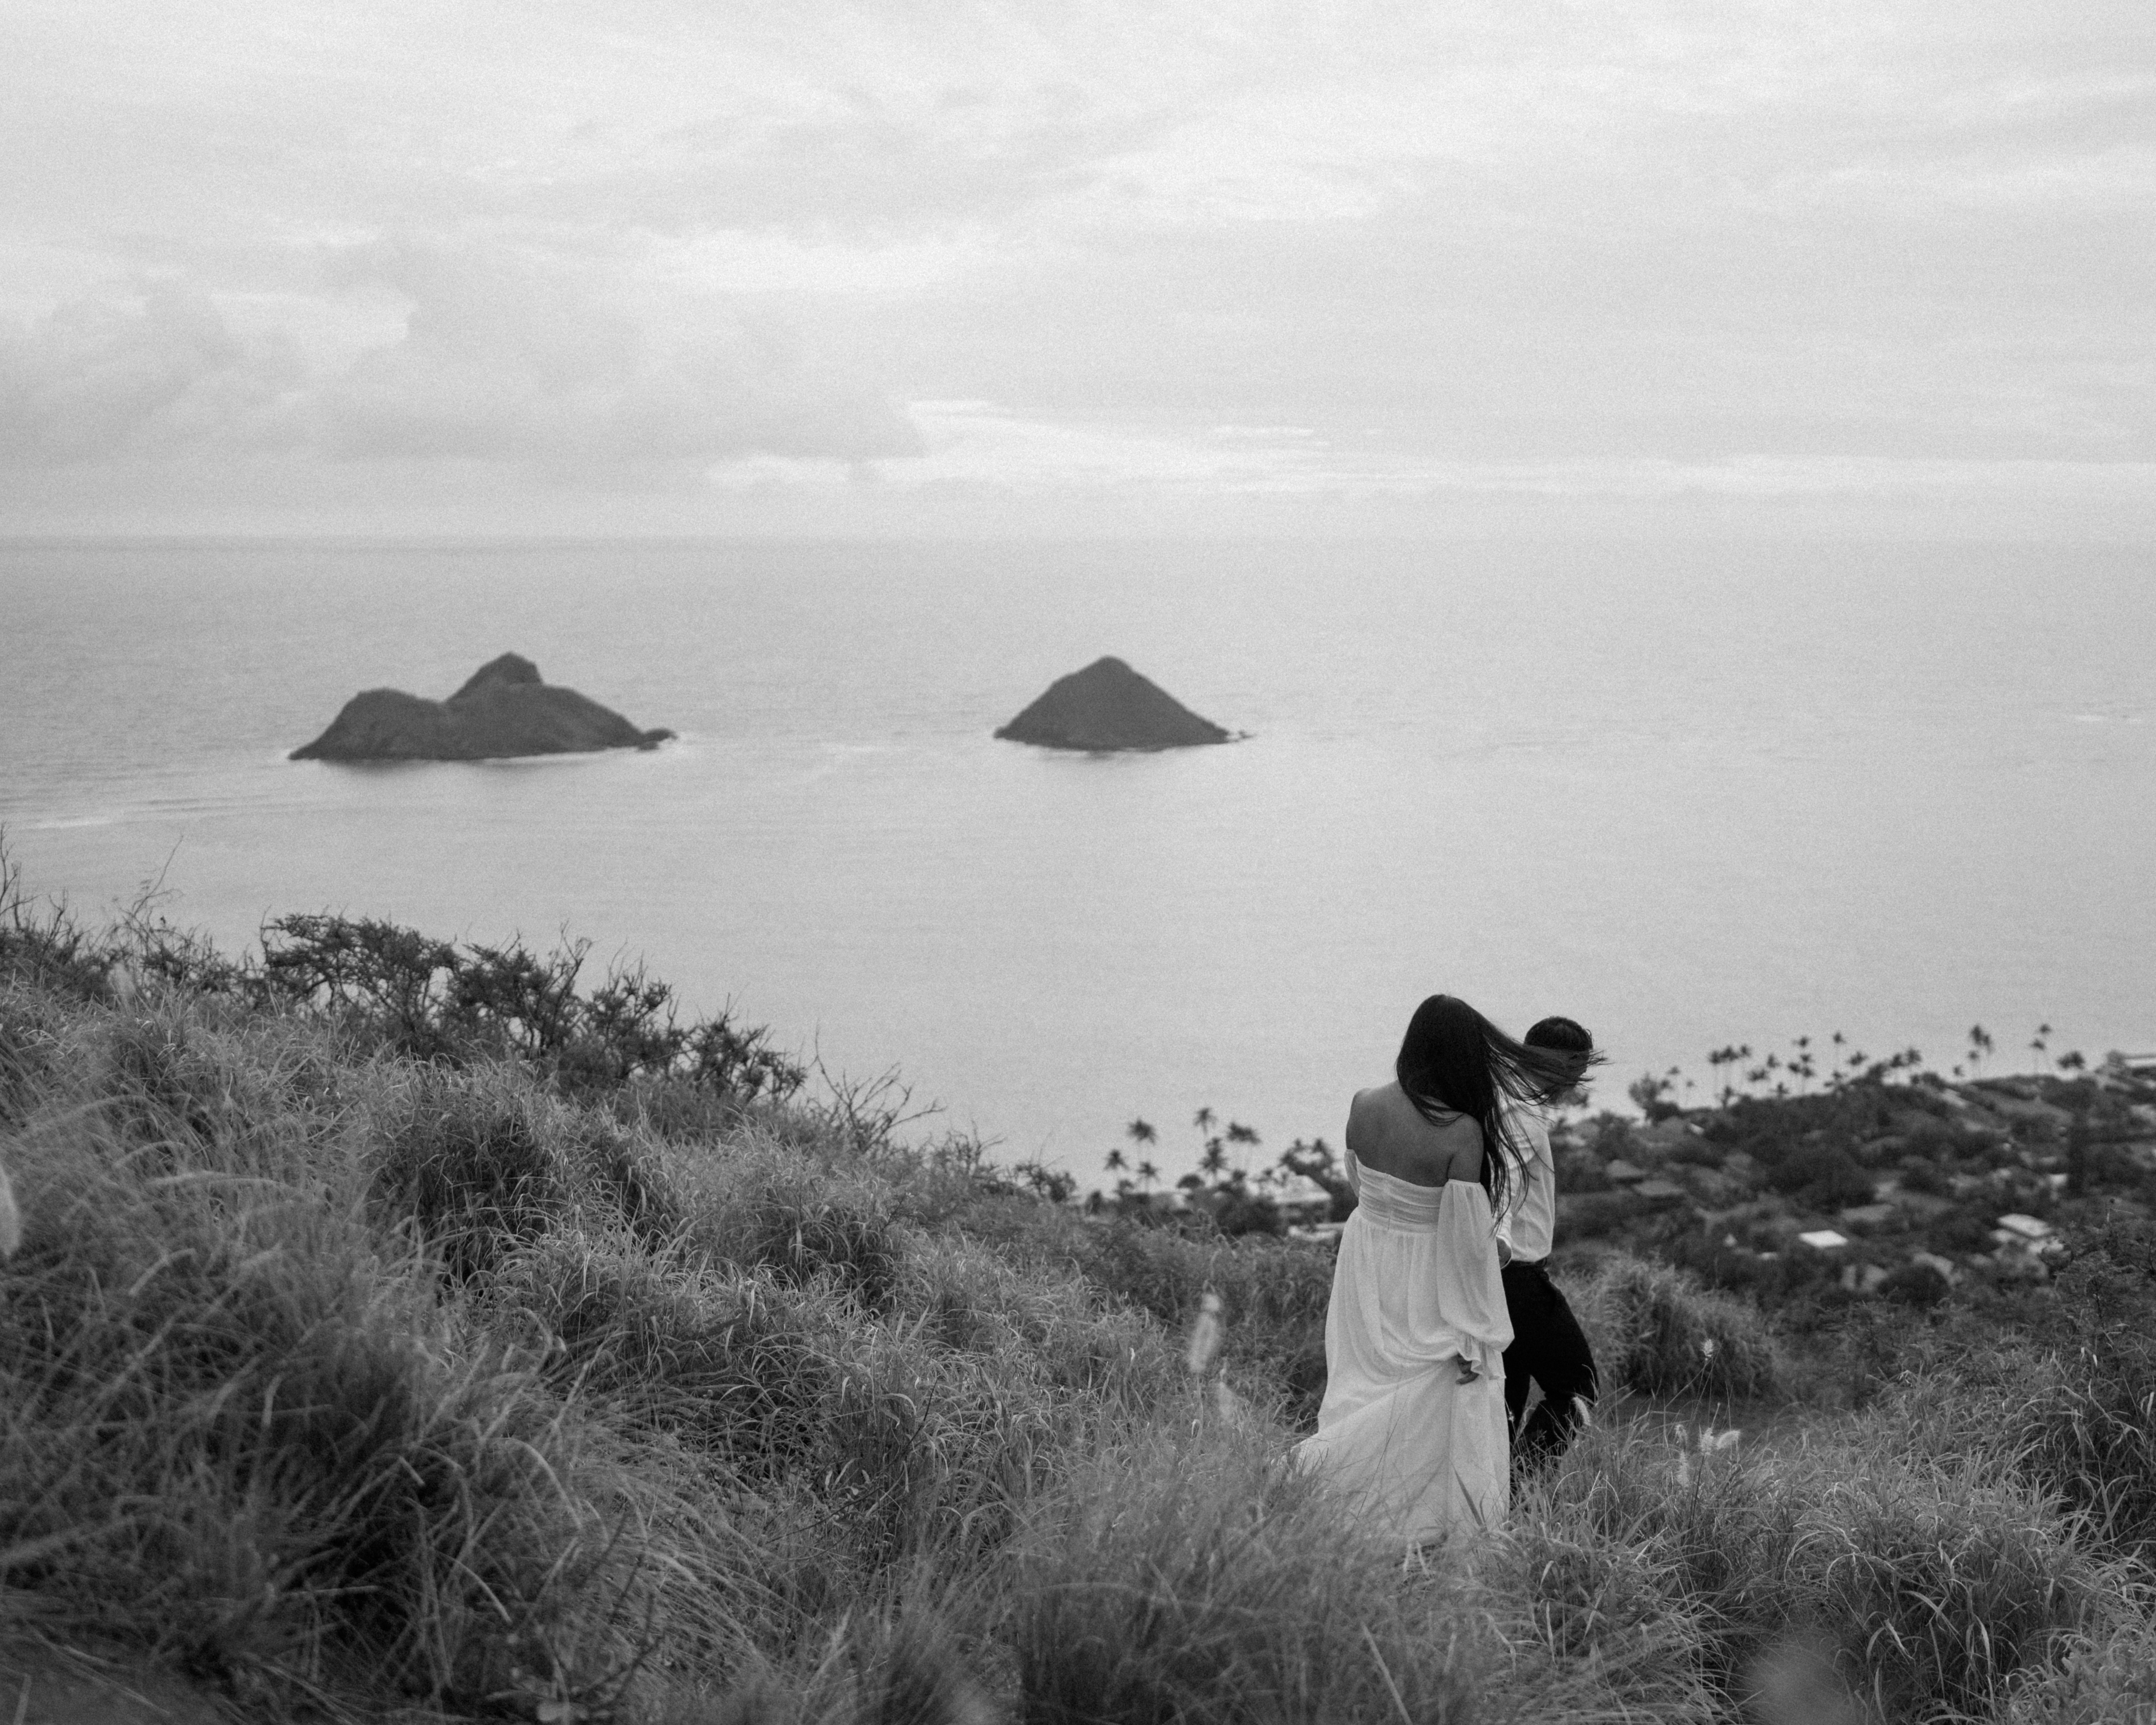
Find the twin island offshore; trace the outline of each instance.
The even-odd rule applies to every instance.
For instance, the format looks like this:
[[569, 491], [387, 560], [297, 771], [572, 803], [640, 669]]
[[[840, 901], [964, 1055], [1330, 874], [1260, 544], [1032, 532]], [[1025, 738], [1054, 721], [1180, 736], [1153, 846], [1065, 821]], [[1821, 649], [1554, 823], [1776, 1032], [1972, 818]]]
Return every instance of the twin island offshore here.
[[[393, 689], [367, 690], [349, 700], [322, 735], [291, 753], [290, 759], [343, 762], [485, 760], [624, 748], [652, 749], [676, 735], [668, 728], [645, 729], [574, 690], [546, 683], [532, 660], [506, 652], [485, 664], [449, 697], [440, 701]], [[1195, 714], [1119, 658], [1107, 656], [1058, 680], [993, 737], [1048, 748], [1087, 752], [1148, 752], [1229, 742], [1243, 737]]]

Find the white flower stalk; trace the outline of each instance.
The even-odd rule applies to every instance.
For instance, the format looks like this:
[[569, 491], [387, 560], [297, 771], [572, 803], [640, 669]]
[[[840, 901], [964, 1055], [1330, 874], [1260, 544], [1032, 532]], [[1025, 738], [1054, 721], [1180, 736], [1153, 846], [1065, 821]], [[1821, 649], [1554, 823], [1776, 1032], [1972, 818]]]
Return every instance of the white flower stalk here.
[[1217, 1292], [1209, 1290], [1203, 1296], [1200, 1310], [1193, 1327], [1185, 1355], [1186, 1369], [1194, 1378], [1203, 1379], [1210, 1371], [1219, 1353], [1224, 1336], [1222, 1302]]
[[11, 1184], [4, 1168], [0, 1168], [0, 1260], [11, 1257], [19, 1246], [21, 1239], [21, 1220]]

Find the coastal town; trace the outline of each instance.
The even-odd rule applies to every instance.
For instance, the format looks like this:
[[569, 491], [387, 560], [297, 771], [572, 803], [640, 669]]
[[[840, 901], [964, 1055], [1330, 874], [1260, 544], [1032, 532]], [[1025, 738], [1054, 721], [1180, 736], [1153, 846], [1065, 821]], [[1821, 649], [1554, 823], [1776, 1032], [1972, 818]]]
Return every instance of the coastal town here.
[[[1640, 1079], [1630, 1089], [1640, 1114], [1574, 1111], [1553, 1122], [1560, 1252], [1589, 1254], [1616, 1246], [1681, 1266], [1713, 1286], [1749, 1291], [1763, 1301], [1809, 1291], [1933, 1303], [1969, 1277], [1995, 1283], [2042, 1282], [2061, 1253], [2062, 1230], [2156, 1213], [2156, 1056], [2112, 1052], [2098, 1063], [2063, 1053], [2048, 1070], [1996, 1076], [1939, 1076], [1909, 1054], [1864, 1065], [1816, 1085], [1807, 1045], [1790, 1062], [1752, 1065], [1707, 1106], [1679, 1104], [1680, 1074]], [[1270, 1165], [1252, 1173], [1256, 1133], [1207, 1115], [1202, 1168], [1169, 1187], [1133, 1177], [1152, 1165], [1111, 1153], [1117, 1190], [1087, 1199], [1091, 1210], [1232, 1233], [1259, 1230], [1322, 1242], [1334, 1236], [1354, 1200], [1326, 1142], [1296, 1142]], [[1749, 1050], [1729, 1050], [1717, 1065], [1752, 1060]], [[1152, 1129], [1133, 1122], [1140, 1147]]]

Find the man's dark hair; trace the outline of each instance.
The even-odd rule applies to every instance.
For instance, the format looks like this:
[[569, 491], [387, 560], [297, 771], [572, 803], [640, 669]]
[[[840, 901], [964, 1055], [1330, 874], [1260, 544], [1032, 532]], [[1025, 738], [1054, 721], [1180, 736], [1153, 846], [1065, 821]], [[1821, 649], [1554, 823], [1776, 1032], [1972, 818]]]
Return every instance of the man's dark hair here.
[[1538, 1021], [1529, 1029], [1522, 1040], [1526, 1045], [1575, 1054], [1592, 1054], [1595, 1049], [1591, 1034], [1574, 1020], [1554, 1015]]

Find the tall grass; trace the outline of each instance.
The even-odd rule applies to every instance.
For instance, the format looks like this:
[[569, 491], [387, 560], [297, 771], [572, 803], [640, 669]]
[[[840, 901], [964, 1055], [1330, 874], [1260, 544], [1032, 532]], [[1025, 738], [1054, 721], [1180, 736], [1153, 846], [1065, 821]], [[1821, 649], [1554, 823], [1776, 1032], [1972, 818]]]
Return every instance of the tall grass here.
[[1021, 1720], [1048, 1725], [1113, 1719], [1137, 1725], [1223, 1725], [1230, 1721], [1408, 1718], [1435, 1722], [1473, 1717], [1491, 1650], [1476, 1631], [1471, 1595], [1463, 1585], [1404, 1585], [1396, 1552], [1360, 1533], [1309, 1485], [1281, 1474], [1276, 1453], [1228, 1439], [1206, 1445], [1159, 1432], [1135, 1445], [1104, 1449], [1065, 1475], [1057, 1492], [1038, 1506], [1014, 1554], [1014, 1584], [996, 1627], [1016, 1661]]
[[685, 1509], [624, 1463], [619, 1436], [548, 1392], [513, 1356], [473, 1335], [438, 1303], [425, 1260], [386, 1255], [348, 1198], [209, 1167], [170, 1171], [85, 1114], [17, 1137], [9, 1146], [28, 1224], [0, 1306], [0, 1553], [10, 1588], [34, 1591], [46, 1613], [88, 1629], [121, 1624], [187, 1669], [246, 1684], [367, 1681], [416, 1695], [467, 1700], [516, 1688], [520, 1650], [540, 1650], [585, 1686], [604, 1686], [634, 1667], [637, 1622], [665, 1589], [657, 1548], [624, 1548], [615, 1529], [624, 1517], [685, 1527]]
[[[873, 1096], [743, 1101], [665, 1072], [591, 1094], [547, 1066], [467, 1049], [453, 1065], [418, 1061], [329, 1008], [134, 964], [0, 922], [0, 1153], [21, 1200], [22, 1250], [0, 1266], [0, 1609], [55, 1638], [127, 1640], [267, 1717], [406, 1706], [452, 1717], [793, 1725], [947, 1722], [1733, 1719], [1795, 1634], [1879, 1717], [2066, 1724], [2128, 1716], [2156, 1639], [2136, 1570], [2141, 1431], [2094, 1420], [2124, 1375], [2030, 1379], [2010, 1419], [1995, 1383], [1895, 1398], [1767, 1449], [1701, 1457], [1675, 1440], [1652, 1400], [1785, 1392], [1772, 1332], [1756, 1311], [1638, 1260], [1607, 1260], [1578, 1296], [1606, 1368], [1649, 1412], [1589, 1432], [1558, 1467], [1526, 1488], [1508, 1529], [1410, 1561], [1287, 1464], [1320, 1388], [1329, 1258], [1310, 1246], [1096, 1222], [1039, 1199], [964, 1139], [906, 1148]], [[1226, 1421], [1185, 1371], [1181, 1335], [1208, 1291], [1221, 1296], [1242, 1420]]]
[[1702, 1627], [1702, 1666], [1718, 1691], [1741, 1699], [1751, 1670], [1797, 1630], [1823, 1643], [1845, 1686], [1885, 1720], [1943, 1720], [1978, 1716], [2005, 1702], [2017, 1681], [2048, 1672], [2082, 1640], [2147, 1620], [2129, 1570], [2081, 1541], [2076, 1523], [2041, 1496], [1985, 1470], [1886, 1450], [1884, 1424], [1862, 1420], [1783, 1447], [1698, 1455], [1676, 1436], [1638, 1425], [1589, 1433], [1551, 1480], [1532, 1491], [1513, 1538], [1514, 1563], [1530, 1566], [1550, 1544], [1648, 1552], [1660, 1558], [1659, 1583]]
[[1604, 1389], [1622, 1387], [1653, 1397], [1746, 1400], [1771, 1395], [1783, 1388], [1785, 1371], [1774, 1336], [1757, 1308], [1743, 1299], [1706, 1288], [1686, 1271], [1615, 1253], [1601, 1260], [1579, 1288], [1573, 1305], [1595, 1354]]

